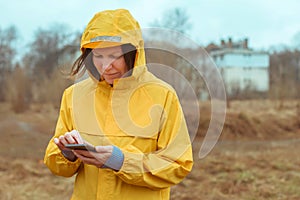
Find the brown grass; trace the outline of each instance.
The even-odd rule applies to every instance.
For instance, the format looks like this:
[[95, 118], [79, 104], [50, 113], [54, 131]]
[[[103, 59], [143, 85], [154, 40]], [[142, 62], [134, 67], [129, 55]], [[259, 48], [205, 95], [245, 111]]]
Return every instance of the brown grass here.
[[26, 70], [22, 68], [18, 67], [12, 72], [7, 74], [5, 78], [5, 85], [4, 99], [8, 102], [10, 102], [10, 106], [12, 110], [16, 113], [20, 113], [24, 112], [29, 109], [31, 104], [35, 105], [36, 103], [45, 104], [51, 104], [57, 108], [60, 104], [61, 97], [63, 92], [65, 88], [72, 84], [73, 81], [64, 76], [59, 69], [55, 69], [49, 77], [42, 75], [33, 78], [26, 75]]
[[4, 97], [7, 101], [11, 102], [11, 106], [12, 110], [16, 113], [20, 113], [25, 111], [29, 107], [29, 103], [31, 100], [31, 91], [30, 86], [31, 88], [31, 82], [27, 75], [26, 77], [25, 70], [22, 69], [22, 68], [18, 67], [10, 74], [5, 75], [5, 88]]
[[[286, 102], [281, 110], [277, 110], [276, 102], [268, 101], [236, 101], [231, 103], [231, 107], [228, 111], [224, 128], [221, 138], [212, 152], [202, 160], [197, 157], [202, 142], [203, 136], [196, 137], [193, 143], [195, 164], [192, 171], [183, 182], [172, 188], [171, 199], [182, 200], [196, 199], [215, 200], [244, 200], [274, 199], [293, 200], [300, 199], [299, 187], [300, 183], [300, 158], [298, 154], [300, 150], [300, 130], [296, 120], [299, 116], [296, 111], [297, 102]], [[15, 114], [7, 104], [0, 104], [0, 129], [1, 133], [0, 164], [0, 195], [2, 200], [21, 199], [69, 199], [72, 192], [74, 178], [63, 178], [52, 175], [42, 162], [43, 157], [46, 146], [53, 133], [58, 111], [52, 104], [31, 105], [29, 110], [24, 113]], [[202, 109], [199, 133], [204, 134], [209, 122], [209, 118], [206, 114], [210, 112], [209, 105], [201, 102]]]
[[[225, 122], [221, 137], [223, 139], [231, 140], [256, 139], [265, 139], [263, 140], [273, 139], [292, 138], [300, 136], [300, 125], [299, 120], [300, 116], [297, 107], [300, 101], [286, 101], [281, 109], [278, 108], [278, 102], [269, 100], [251, 100], [247, 101], [232, 101], [230, 109], [227, 110]], [[197, 136], [203, 137], [206, 133], [210, 120], [210, 112], [209, 105], [207, 102], [203, 102], [200, 110], [200, 124]]]
[[300, 140], [294, 142], [290, 141], [284, 141], [275, 143], [269, 142], [245, 142], [221, 142], [208, 157], [202, 160], [196, 159], [194, 169], [190, 175], [180, 184], [174, 187], [172, 191], [172, 195], [173, 199], [226, 199], [230, 200], [249, 199], [300, 199], [300, 191], [297, 189], [300, 182], [300, 176], [299, 169], [300, 159], [298, 155]]

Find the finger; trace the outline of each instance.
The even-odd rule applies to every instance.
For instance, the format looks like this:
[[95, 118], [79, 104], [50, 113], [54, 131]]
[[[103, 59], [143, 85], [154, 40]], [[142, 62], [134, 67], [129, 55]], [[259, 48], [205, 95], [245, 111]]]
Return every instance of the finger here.
[[79, 158], [83, 161], [91, 161], [95, 158], [94, 157], [90, 157], [83, 153], [82, 151], [78, 150], [73, 150], [73, 153]]
[[58, 148], [62, 150], [64, 147], [64, 145], [59, 142], [61, 141], [57, 138], [53, 138], [55, 139], [53, 140], [56, 145], [58, 146]]
[[92, 152], [85, 150], [73, 150], [73, 152], [85, 157], [90, 158], [95, 158], [95, 155], [92, 154]]
[[80, 133], [76, 130], [73, 130], [70, 132], [73, 137], [74, 139], [75, 137], [76, 142], [79, 144], [83, 144], [84, 142], [81, 136], [80, 137]]
[[64, 135], [60, 135], [62, 136], [59, 136], [59, 140], [61, 144], [65, 146], [65, 145], [69, 143], [67, 142]]
[[53, 140], [56, 145], [58, 145], [60, 142], [58, 138], [54, 138]]
[[98, 160], [94, 158], [91, 158], [83, 156], [84, 155], [79, 154], [74, 151], [75, 156], [77, 156], [83, 163], [91, 165], [94, 165], [98, 167], [100, 167], [105, 163], [103, 163]]
[[75, 140], [70, 132], [68, 132], [64, 134], [66, 135], [64, 136], [66, 141], [71, 144], [74, 144], [78, 142]]

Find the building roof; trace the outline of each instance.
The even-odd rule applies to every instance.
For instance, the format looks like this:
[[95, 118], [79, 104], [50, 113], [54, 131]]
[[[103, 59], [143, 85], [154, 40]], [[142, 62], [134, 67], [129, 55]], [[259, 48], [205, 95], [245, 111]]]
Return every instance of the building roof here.
[[248, 38], [234, 42], [233, 42], [231, 38], [228, 38], [228, 42], [222, 39], [219, 46], [213, 43], [211, 43], [205, 48], [208, 53], [212, 55], [216, 55], [233, 54], [252, 54], [250, 55], [257, 54], [269, 54], [266, 52], [260, 51], [256, 51], [249, 48], [248, 43]]

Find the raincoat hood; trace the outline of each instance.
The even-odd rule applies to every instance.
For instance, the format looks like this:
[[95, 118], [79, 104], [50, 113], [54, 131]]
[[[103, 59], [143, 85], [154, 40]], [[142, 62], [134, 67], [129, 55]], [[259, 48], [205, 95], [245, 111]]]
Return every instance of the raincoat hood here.
[[133, 17], [128, 10], [122, 9], [118, 9], [116, 10], [108, 10], [97, 13], [90, 21], [87, 26], [82, 36], [81, 41], [81, 51], [85, 48], [101, 48], [117, 46], [124, 44], [131, 44], [136, 47], [137, 53], [134, 67], [137, 66], [145, 65], [145, 61], [144, 44], [142, 37], [141, 30], [139, 24]]

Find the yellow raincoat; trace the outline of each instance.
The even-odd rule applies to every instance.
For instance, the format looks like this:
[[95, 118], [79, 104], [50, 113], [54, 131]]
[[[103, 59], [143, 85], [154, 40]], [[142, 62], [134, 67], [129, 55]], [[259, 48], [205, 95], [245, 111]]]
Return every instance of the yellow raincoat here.
[[126, 9], [100, 12], [90, 21], [82, 37], [81, 48], [90, 48], [103, 47], [130, 43], [138, 49], [134, 68], [131, 76], [115, 80], [112, 87], [104, 81], [98, 82], [90, 78], [75, 84], [65, 90], [62, 99], [60, 113], [57, 124], [54, 137], [58, 137], [74, 129], [79, 131], [83, 139], [95, 145], [114, 145], [120, 148], [124, 155], [124, 160], [121, 168], [118, 172], [108, 168], [98, 168], [92, 165], [83, 164], [79, 159], [73, 162], [66, 159], [51, 138], [45, 154], [44, 162], [53, 173], [60, 176], [70, 177], [76, 174], [76, 179], [73, 194], [71, 199], [76, 200], [135, 200], [139, 199], [148, 200], [162, 200], [169, 199], [170, 186], [179, 183], [191, 171], [193, 163], [191, 145], [183, 113], [175, 91], [166, 83], [158, 79], [148, 71], [145, 65], [145, 56], [143, 46], [143, 42], [139, 25]]

